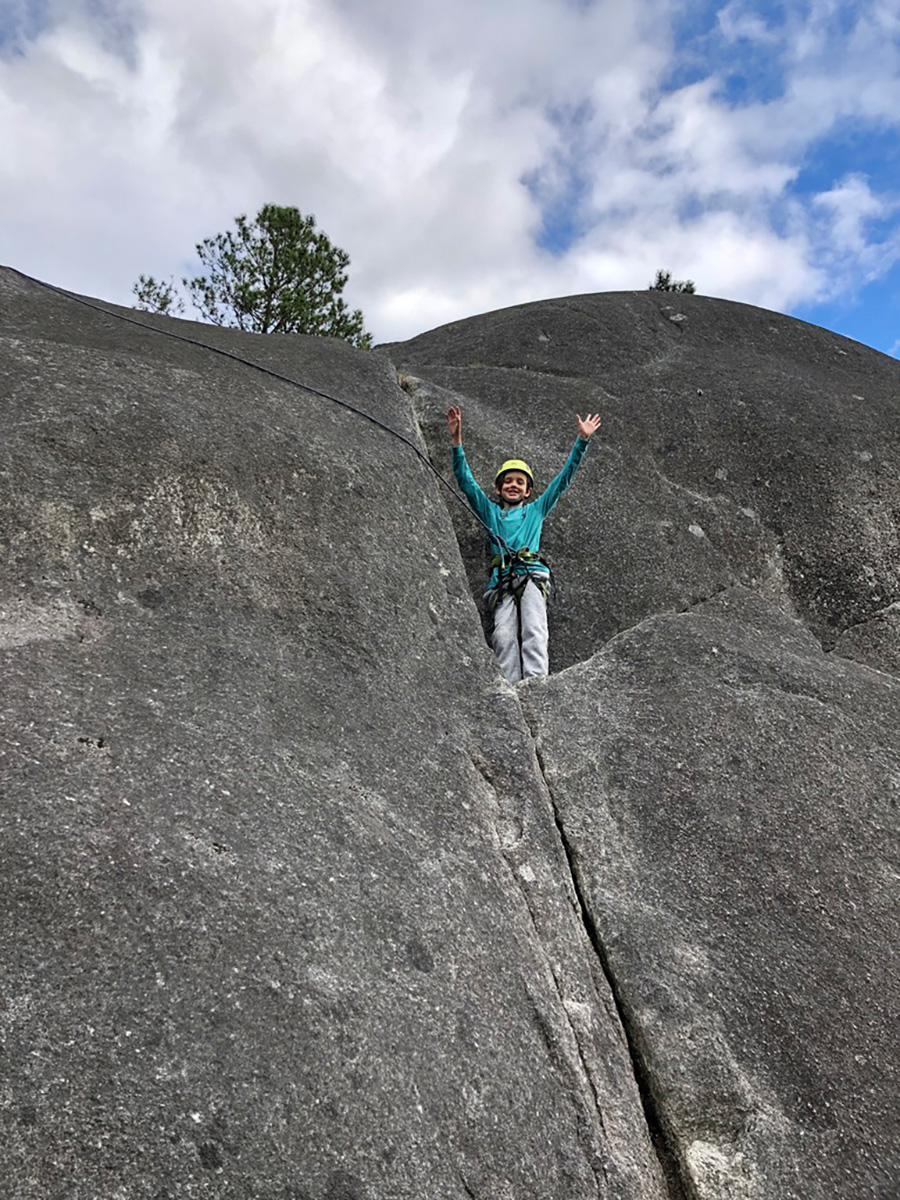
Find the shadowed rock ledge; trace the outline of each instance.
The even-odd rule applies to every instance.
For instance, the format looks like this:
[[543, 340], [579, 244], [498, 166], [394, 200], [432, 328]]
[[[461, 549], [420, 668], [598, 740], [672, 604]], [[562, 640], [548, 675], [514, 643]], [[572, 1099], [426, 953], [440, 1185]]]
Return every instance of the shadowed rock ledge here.
[[[143, 329], [4, 270], [0, 275], [2, 390], [0, 641], [4, 676], [1, 755], [2, 1173], [10, 1197], [292, 1197], [296, 1200], [772, 1198], [895, 1197], [900, 1171], [896, 1109], [898, 745], [898, 366], [889, 358], [793, 320], [726, 302], [650, 293], [577, 297], [488, 314], [367, 355], [321, 339], [256, 337], [141, 314]], [[566, 456], [577, 410], [600, 409], [605, 422], [577, 483], [548, 524], [547, 547], [562, 577], [550, 642], [556, 674], [513, 690], [499, 679], [473, 604], [485, 562], [480, 532], [405, 444], [328, 401], [159, 331], [197, 338], [357, 404], [448, 465], [441, 413], [450, 396], [463, 404], [470, 461], [483, 479], [506, 451], [525, 455], [546, 480]]]

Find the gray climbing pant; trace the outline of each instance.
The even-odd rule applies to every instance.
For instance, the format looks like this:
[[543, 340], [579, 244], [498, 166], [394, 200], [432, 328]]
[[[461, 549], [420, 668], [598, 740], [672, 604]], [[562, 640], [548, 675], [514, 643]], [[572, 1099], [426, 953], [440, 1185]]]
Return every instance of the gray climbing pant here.
[[549, 672], [547, 607], [544, 589], [526, 576], [524, 582], [516, 588], [516, 595], [506, 593], [501, 596], [494, 611], [494, 622], [491, 642], [502, 672], [511, 684], [532, 676], [546, 676]]

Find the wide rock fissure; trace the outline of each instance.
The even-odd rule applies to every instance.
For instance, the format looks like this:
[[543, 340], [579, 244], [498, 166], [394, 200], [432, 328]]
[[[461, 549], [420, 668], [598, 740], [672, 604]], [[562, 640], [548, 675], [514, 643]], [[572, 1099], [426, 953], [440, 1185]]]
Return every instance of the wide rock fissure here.
[[[541, 778], [558, 836], [576, 911], [610, 992], [628, 1049], [650, 1139], [659, 1160], [669, 1200], [694, 1200], [695, 1196], [678, 1160], [677, 1149], [668, 1140], [654, 1095], [652, 1080], [640, 1048], [640, 1031], [624, 1005], [596, 927], [592, 922], [581, 891], [576, 863], [543, 768], [538, 738], [532, 728], [534, 761]], [[589, 1062], [585, 1059], [577, 1030], [572, 1029], [584, 1076], [591, 1084], [596, 1113], [602, 1127], [603, 1116], [601, 1104]], [[539, 932], [529, 896], [511, 863], [510, 882], [520, 891]], [[400, 381], [402, 388], [415, 396], [423, 381], [401, 376]], [[497, 799], [498, 818], [501, 806], [485, 764], [473, 762]], [[503, 853], [505, 836], [498, 830], [498, 843]], [[460, 397], [441, 396], [442, 403], [452, 403]], [[688, 608], [703, 603], [711, 597], [692, 600]], [[564, 1005], [564, 992], [555, 978], [561, 1001]], [[425, 432], [420, 424], [420, 435], [424, 444]], [[527, 715], [522, 711], [522, 716], [527, 726]], [[413, 408], [418, 419], [421, 410]], [[464, 544], [460, 541], [460, 550], [464, 553]], [[435, 392], [428, 390], [433, 401]]]
[[[577, 866], [545, 772], [536, 731], [531, 728], [534, 761], [542, 781], [565, 863], [574, 906], [615, 1005], [615, 1010], [627, 1045], [650, 1140], [659, 1161], [669, 1200], [696, 1200], [696, 1195], [679, 1159], [677, 1148], [668, 1138], [654, 1093], [653, 1081], [642, 1051], [640, 1030], [624, 1003], [598, 932], [582, 895]], [[572, 1028], [585, 1080], [590, 1082], [596, 1114], [602, 1127], [603, 1116], [601, 1103], [589, 1063], [584, 1056], [577, 1030]], [[510, 881], [520, 891], [538, 932], [539, 928], [529, 896], [514, 868], [510, 862]], [[501, 804], [485, 764], [473, 762], [495, 796], [499, 818]], [[400, 377], [401, 386], [414, 396], [422, 388], [423, 380]], [[707, 596], [690, 600], [687, 608], [696, 607], [712, 597]], [[505, 835], [498, 829], [498, 843], [501, 853], [505, 853]], [[461, 397], [440, 395], [442, 404], [454, 403]], [[435, 401], [435, 390], [425, 386], [429, 400]], [[564, 1006], [564, 995], [554, 971], [558, 993]], [[465, 553], [465, 542], [460, 540], [460, 552]], [[421, 408], [414, 407], [417, 418], [421, 417]], [[425, 442], [425, 431], [420, 424], [420, 435]], [[481, 609], [482, 623], [486, 627], [485, 612]], [[445, 499], [451, 516], [457, 516]], [[527, 714], [520, 709], [527, 726]], [[712, 594], [723, 591], [726, 584]]]

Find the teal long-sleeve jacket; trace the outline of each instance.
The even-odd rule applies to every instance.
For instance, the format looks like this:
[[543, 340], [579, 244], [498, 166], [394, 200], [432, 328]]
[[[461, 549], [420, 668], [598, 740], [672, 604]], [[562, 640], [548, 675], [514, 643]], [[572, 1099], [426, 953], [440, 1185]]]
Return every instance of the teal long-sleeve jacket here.
[[[476, 482], [467, 462], [462, 445], [453, 448], [453, 471], [459, 486], [472, 508], [492, 533], [496, 533], [513, 552], [526, 549], [535, 555], [539, 553], [543, 522], [570, 484], [587, 449], [589, 441], [578, 436], [563, 468], [541, 495], [526, 504], [506, 508], [491, 500]], [[548, 567], [537, 563], [529, 568], [521, 565], [516, 572], [548, 575]], [[499, 584], [499, 570], [494, 566], [489, 583], [491, 589]], [[492, 538], [492, 546], [496, 554], [504, 553], [501, 544]]]

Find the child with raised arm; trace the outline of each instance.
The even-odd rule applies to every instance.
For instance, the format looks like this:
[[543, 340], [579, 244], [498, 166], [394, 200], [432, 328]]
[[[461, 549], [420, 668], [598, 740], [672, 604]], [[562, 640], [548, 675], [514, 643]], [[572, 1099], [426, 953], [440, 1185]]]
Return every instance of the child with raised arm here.
[[453, 467], [456, 480], [474, 511], [491, 532], [494, 555], [487, 596], [493, 615], [492, 645], [505, 678], [514, 683], [529, 677], [548, 674], [548, 632], [546, 607], [550, 576], [549, 566], [539, 557], [542, 524], [571, 482], [593, 435], [600, 424], [599, 414], [577, 416], [578, 436], [563, 468], [541, 495], [532, 500], [534, 481], [528, 463], [518, 459], [509, 459], [498, 468], [493, 485], [497, 500], [489, 499], [472, 476], [462, 445], [462, 416], [460, 408], [452, 405], [446, 416], [453, 449]]

